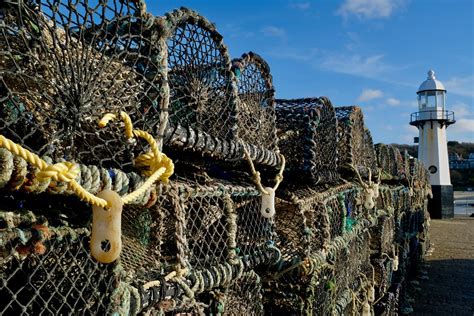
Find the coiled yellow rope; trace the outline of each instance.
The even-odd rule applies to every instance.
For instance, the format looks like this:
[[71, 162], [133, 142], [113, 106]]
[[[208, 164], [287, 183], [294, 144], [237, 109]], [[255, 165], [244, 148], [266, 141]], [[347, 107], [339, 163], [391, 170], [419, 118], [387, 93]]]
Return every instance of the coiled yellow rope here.
[[[79, 167], [75, 164], [71, 162], [63, 162], [50, 165], [37, 155], [31, 152], [0, 134], [0, 146], [8, 150], [12, 153], [22, 158], [26, 161], [41, 170], [37, 175], [38, 181], [43, 182], [47, 181], [62, 182], [68, 183], [69, 188], [82, 200], [90, 204], [105, 208], [109, 206], [107, 201], [97, 197], [86, 190], [78, 183], [75, 180], [79, 173]], [[125, 124], [125, 134], [127, 138], [139, 137], [145, 139], [150, 146], [151, 152], [142, 155], [137, 158], [137, 165], [141, 167], [147, 168], [143, 173], [149, 177], [141, 187], [121, 198], [124, 204], [128, 204], [134, 201], [153, 185], [158, 179], [166, 183], [169, 177], [174, 173], [174, 165], [171, 159], [159, 151], [158, 146], [153, 136], [146, 132], [141, 130], [134, 130], [130, 117], [125, 112], [121, 112], [120, 115]], [[113, 114], [106, 114], [99, 122], [99, 127], [103, 128], [111, 121], [117, 117]]]

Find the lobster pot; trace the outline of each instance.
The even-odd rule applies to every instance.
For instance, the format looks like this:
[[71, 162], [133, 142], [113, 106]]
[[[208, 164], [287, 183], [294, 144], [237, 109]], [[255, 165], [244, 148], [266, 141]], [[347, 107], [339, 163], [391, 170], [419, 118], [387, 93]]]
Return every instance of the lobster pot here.
[[168, 13], [157, 21], [158, 25], [163, 26], [162, 34], [167, 45], [167, 68], [170, 93], [169, 108], [168, 107], [170, 127], [183, 126], [206, 132], [214, 136], [228, 139], [235, 137], [236, 125], [236, 96], [233, 84], [230, 58], [226, 47], [223, 43], [222, 37], [211, 23], [207, 19], [196, 12], [185, 8], [181, 8]]
[[[257, 119], [260, 130], [270, 131], [273, 127], [271, 96], [259, 93], [265, 103], [257, 110], [257, 104], [247, 104], [242, 108], [240, 104], [236, 82], [227, 48], [223, 43], [222, 37], [208, 20], [192, 10], [182, 8], [166, 14], [163, 18], [156, 19], [156, 27], [161, 33], [161, 40], [167, 44], [166, 74], [169, 85], [169, 105], [162, 108], [162, 114], [168, 117], [169, 125], [164, 134], [164, 143], [167, 153], [197, 165], [206, 165], [206, 158], [211, 159], [214, 166], [217, 160], [219, 165], [234, 164], [244, 158], [244, 145], [247, 149], [253, 161], [266, 166], [276, 167], [281, 164], [281, 158], [272, 150], [276, 148], [274, 134], [259, 133], [259, 138], [252, 137], [258, 132], [256, 127], [249, 129], [245, 125], [256, 125], [253, 123]], [[245, 77], [258, 76], [250, 71], [245, 73]], [[248, 86], [248, 92], [261, 88]], [[181, 154], [186, 151], [186, 158]], [[242, 139], [237, 136], [243, 134]], [[256, 117], [258, 111], [260, 116]]]
[[372, 276], [372, 271], [369, 264], [370, 251], [368, 229], [369, 222], [361, 219], [352, 229], [328, 243], [326, 249], [312, 252], [310, 256], [299, 262], [295, 261], [292, 267], [287, 267], [283, 270], [272, 274], [264, 284], [265, 302], [265, 309], [275, 314], [312, 314], [321, 315], [335, 312], [340, 314], [347, 307], [350, 300], [344, 304], [345, 294], [348, 289], [357, 293], [365, 284], [365, 279], [360, 275]]
[[[327, 265], [321, 265], [308, 274], [309, 269], [295, 269], [288, 272], [280, 280], [280, 274], [263, 284], [264, 290], [264, 310], [270, 314], [279, 315], [296, 315], [305, 313], [314, 314], [318, 311], [330, 311], [330, 307], [333, 299], [331, 290], [334, 284], [333, 280], [334, 270]], [[288, 277], [288, 273], [292, 275], [291, 279]]]
[[304, 182], [313, 184], [336, 183], [339, 178], [337, 170], [338, 165], [337, 148], [336, 148], [338, 128], [334, 109], [329, 99], [323, 97], [319, 98], [311, 98], [288, 100], [276, 100], [277, 125], [279, 140], [279, 145], [281, 152], [287, 159], [287, 180], [296, 183]]
[[338, 139], [337, 143], [338, 161], [338, 166], [343, 176], [347, 176], [351, 174], [352, 167], [356, 169], [363, 178], [367, 178], [369, 174], [370, 169], [372, 176], [376, 175], [377, 165], [377, 161], [372, 139], [370, 132], [365, 125], [361, 108], [357, 106], [335, 107], [338, 127]]
[[396, 180], [398, 181], [404, 179], [406, 176], [405, 172], [405, 168], [402, 156], [399, 150], [395, 147], [389, 145], [381, 144], [375, 144], [378, 165], [381, 170], [382, 174], [382, 180]]
[[374, 269], [374, 276], [376, 296], [377, 299], [383, 297], [387, 292], [392, 283], [393, 263], [390, 258], [375, 258], [371, 259], [371, 263]]
[[372, 254], [381, 255], [385, 254], [390, 255], [393, 251], [393, 246], [395, 227], [395, 221], [393, 216], [380, 216], [377, 220], [377, 225], [372, 226], [370, 230], [370, 236], [371, 234], [370, 242], [370, 246]]
[[376, 315], [390, 316], [391, 315], [397, 315], [399, 311], [399, 307], [400, 297], [402, 292], [402, 283], [394, 283], [386, 294], [383, 299], [378, 302], [374, 305], [374, 311]]
[[271, 263], [277, 256], [277, 250], [270, 247], [273, 237], [273, 224], [271, 219], [266, 218], [261, 215], [261, 193], [251, 185], [237, 184], [215, 179], [206, 179], [206, 185], [198, 177], [194, 178], [179, 178], [164, 189], [157, 201], [159, 216], [162, 220], [157, 226], [162, 230], [160, 251], [161, 255], [168, 265], [178, 264], [189, 268], [191, 272], [212, 270], [221, 265], [236, 265], [235, 260], [239, 260], [244, 262], [245, 269], [250, 269], [255, 266]]
[[[335, 289], [335, 296], [339, 298], [341, 297], [346, 289], [349, 289], [355, 292], [361, 287], [361, 274], [369, 278], [372, 276], [372, 270], [370, 266], [370, 259], [369, 235], [368, 230], [366, 227], [356, 235], [358, 236], [349, 241], [343, 249], [334, 257], [335, 261], [335, 273], [334, 277]], [[362, 277], [363, 280], [366, 279]]]
[[270, 72], [270, 68], [264, 59], [253, 52], [249, 52], [232, 61], [232, 69], [236, 78], [238, 93], [238, 129], [239, 139], [246, 143], [255, 145], [259, 147], [274, 151], [278, 149], [276, 130], [275, 113], [274, 89]]
[[429, 173], [422, 162], [415, 158], [410, 158], [406, 160], [406, 164], [408, 167], [407, 177], [412, 193], [411, 202], [413, 205], [413, 207], [425, 207], [424, 205], [429, 192], [431, 191], [431, 187], [429, 179]]
[[367, 216], [361, 206], [357, 204], [359, 189], [351, 184], [339, 186], [327, 191], [318, 191], [310, 189], [303, 189], [287, 194], [287, 199], [277, 199], [275, 221], [275, 228], [277, 235], [276, 245], [281, 251], [281, 260], [279, 269], [283, 270], [289, 266], [299, 263], [312, 253], [325, 248], [335, 238], [352, 229], [352, 226], [361, 218]]
[[399, 149], [393, 146], [389, 145], [390, 160], [394, 162], [393, 163], [394, 167], [392, 172], [394, 175], [398, 180], [402, 180], [406, 179], [406, 172], [404, 164], [404, 160], [402, 155]]
[[327, 262], [331, 264], [332, 275], [328, 276], [322, 275], [312, 281], [315, 287], [312, 291], [314, 302], [309, 296], [306, 305], [309, 309], [305, 311], [317, 315], [322, 315], [333, 314], [340, 315], [358, 311], [361, 307], [359, 303], [355, 302], [355, 309], [353, 310], [352, 298], [352, 293], [356, 293], [365, 294], [367, 283], [367, 278], [371, 278], [372, 272], [369, 259], [370, 255], [370, 249], [368, 240], [369, 236], [367, 227], [367, 223], [361, 222], [350, 232], [338, 238], [328, 248]]
[[[23, 201], [19, 198], [11, 201], [2, 198], [2, 210], [0, 214], [0, 279], [0, 314], [11, 315], [27, 315], [44, 313], [51, 314], [71, 314], [75, 313], [92, 314], [104, 314], [118, 311], [117, 297], [122, 277], [120, 273], [121, 269], [118, 263], [106, 265], [99, 263], [89, 255], [89, 250], [88, 207], [77, 203], [74, 209], [64, 209], [55, 200], [47, 207], [40, 201]], [[73, 216], [83, 212], [82, 218], [87, 217], [83, 222]], [[14, 203], [22, 203], [24, 207], [15, 209]], [[54, 215], [62, 213], [61, 218]]]
[[264, 315], [263, 303], [262, 286], [260, 278], [258, 274], [252, 270], [251, 270], [242, 274], [242, 277], [235, 281], [233, 285], [230, 286], [224, 297], [224, 315]]
[[159, 84], [163, 78], [157, 71], [159, 67], [154, 58], [159, 45], [152, 40], [152, 31], [139, 13], [141, 9], [132, 1], [107, 0], [94, 5], [82, 0], [73, 5], [69, 0], [53, 1], [14, 1], [2, 6], [2, 22], [0, 26], [0, 134], [23, 146], [41, 156], [46, 155], [56, 161], [63, 159], [110, 168], [130, 168], [134, 153], [143, 149], [143, 142], [128, 143], [120, 124], [112, 122], [107, 128], [100, 129], [97, 123], [104, 114], [125, 111], [142, 130], [151, 131], [167, 122], [160, 118], [159, 108], [162, 101], [168, 98], [167, 92], [161, 90]]

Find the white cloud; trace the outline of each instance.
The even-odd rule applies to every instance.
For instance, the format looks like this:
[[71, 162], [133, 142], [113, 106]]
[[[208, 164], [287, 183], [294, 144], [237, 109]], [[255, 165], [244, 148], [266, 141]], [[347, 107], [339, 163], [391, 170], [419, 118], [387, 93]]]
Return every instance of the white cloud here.
[[345, 0], [343, 4], [339, 8], [336, 13], [346, 18], [353, 15], [359, 18], [365, 18], [369, 19], [376, 18], [386, 18], [392, 15], [395, 10], [402, 5], [403, 1], [401, 0]]
[[388, 98], [386, 101], [387, 104], [392, 106], [396, 106], [400, 105], [401, 102], [399, 102], [401, 101], [395, 98]]
[[357, 100], [360, 102], [366, 102], [375, 99], [383, 97], [383, 93], [381, 90], [369, 89], [364, 89], [361, 94], [358, 98]]
[[468, 105], [462, 102], [457, 102], [451, 106], [450, 107], [448, 103], [449, 110], [455, 111], [454, 112], [456, 117], [459, 118], [464, 118], [471, 115], [471, 110], [468, 106]]
[[447, 133], [449, 141], [450, 140], [454, 140], [463, 142], [473, 142], [474, 140], [474, 119], [458, 119], [455, 124], [454, 124], [448, 128]]
[[290, 4], [290, 7], [293, 8], [300, 10], [307, 10], [311, 7], [311, 3], [307, 1], [305, 2], [293, 2], [293, 0]]
[[321, 68], [332, 71], [347, 74], [376, 79], [380, 79], [380, 75], [394, 68], [384, 63], [383, 59], [385, 55], [376, 55], [367, 57], [363, 57], [357, 54], [349, 56], [342, 54], [329, 54], [321, 61]]
[[286, 31], [282, 28], [274, 26], [266, 26], [261, 29], [261, 33], [262, 33], [266, 36], [271, 37], [275, 37], [283, 39], [286, 38]]
[[442, 81], [446, 88], [449, 94], [450, 93], [457, 94], [457, 95], [469, 97], [474, 98], [474, 75], [470, 75], [472, 76], [462, 77], [453, 77], [451, 78], [447, 81]]

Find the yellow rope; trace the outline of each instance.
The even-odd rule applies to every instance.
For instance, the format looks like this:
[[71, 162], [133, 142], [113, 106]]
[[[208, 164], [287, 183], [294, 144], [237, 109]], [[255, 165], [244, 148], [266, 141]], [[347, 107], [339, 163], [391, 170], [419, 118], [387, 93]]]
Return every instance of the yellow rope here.
[[[250, 154], [244, 144], [242, 144], [243, 149], [246, 159], [248, 162], [251, 169], [252, 174], [252, 178], [257, 187], [260, 191], [263, 194], [268, 195], [269, 193], [263, 186], [261, 182], [261, 178], [260, 174], [261, 173], [256, 170], [252, 160]], [[274, 191], [276, 191], [278, 187], [283, 180], [283, 173], [285, 168], [286, 162], [285, 158], [283, 155], [279, 154], [282, 161], [279, 172], [275, 177], [275, 182], [276, 182], [273, 188]]]
[[[79, 173], [79, 167], [75, 164], [71, 162], [63, 162], [50, 165], [37, 155], [10, 140], [2, 135], [0, 135], [0, 146], [19, 156], [32, 165], [41, 170], [37, 176], [39, 182], [49, 181], [62, 182], [68, 183], [69, 188], [82, 200], [90, 204], [104, 208], [109, 206], [107, 201], [97, 197], [87, 191], [78, 183], [75, 180]], [[125, 134], [127, 138], [139, 137], [145, 139], [150, 146], [151, 152], [142, 155], [137, 158], [139, 167], [146, 167], [144, 174], [149, 177], [142, 186], [133, 192], [122, 197], [122, 201], [126, 204], [133, 202], [154, 184], [158, 179], [166, 183], [174, 171], [174, 165], [171, 159], [164, 154], [159, 152], [158, 146], [153, 136], [146, 132], [141, 130], [134, 130], [132, 122], [129, 116], [125, 112], [121, 112], [120, 115], [125, 124]], [[116, 115], [109, 113], [104, 116], [98, 123], [99, 127], [103, 128], [111, 121], [116, 119]]]
[[[159, 151], [158, 144], [151, 134], [141, 130], [133, 129], [133, 124], [128, 114], [122, 111], [120, 114], [121, 118], [125, 125], [125, 134], [127, 138], [133, 138], [134, 136], [146, 140], [150, 146], [150, 152], [141, 155], [136, 158], [135, 163], [137, 166], [145, 168], [143, 173], [151, 178], [155, 179], [155, 181], [148, 180], [141, 186], [145, 188], [142, 193], [152, 184], [159, 179], [166, 183], [174, 171], [174, 165], [171, 159]], [[116, 116], [112, 114], [106, 114], [99, 122], [99, 126], [105, 127], [110, 121], [116, 118]], [[134, 194], [137, 198], [140, 194], [131, 193], [127, 196]], [[155, 174], [159, 172], [159, 176]], [[166, 170], [161, 170], [163, 168]]]
[[37, 155], [8, 139], [2, 135], [0, 135], [0, 146], [8, 150], [41, 170], [38, 174], [38, 181], [45, 181], [49, 180], [66, 182], [76, 195], [81, 199], [91, 204], [103, 207], [107, 207], [108, 203], [104, 200], [96, 197], [85, 190], [74, 180], [78, 174], [78, 167], [74, 164], [69, 162], [57, 163], [51, 166]]

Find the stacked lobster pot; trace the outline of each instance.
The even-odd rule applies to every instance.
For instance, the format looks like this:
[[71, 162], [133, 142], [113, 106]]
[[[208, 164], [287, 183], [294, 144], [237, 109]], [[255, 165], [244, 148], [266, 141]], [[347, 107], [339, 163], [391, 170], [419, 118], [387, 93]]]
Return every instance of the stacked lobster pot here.
[[144, 2], [124, 0], [91, 1], [35, 1], [8, 1], [0, 7], [0, 224], [0, 314], [12, 315], [49, 314], [243, 314], [344, 314], [353, 313], [367, 315], [373, 310], [395, 312], [399, 296], [407, 300], [406, 277], [414, 274], [428, 242], [426, 200], [429, 189], [428, 175], [420, 162], [382, 144], [375, 150], [359, 106], [334, 108], [327, 97], [275, 101], [269, 66], [261, 57], [251, 51], [232, 61], [215, 26], [196, 12], [183, 8], [157, 18], [148, 13]]
[[375, 145], [377, 160], [381, 173], [381, 180], [388, 182], [392, 180], [394, 182], [400, 182], [406, 179], [406, 170], [404, 160], [401, 153], [397, 148], [390, 145], [386, 145], [381, 143]]
[[424, 169], [420, 161], [404, 153], [402, 156], [396, 148], [382, 144], [377, 144], [376, 149], [379, 167], [381, 171], [380, 195], [377, 201], [377, 207], [384, 210], [384, 214], [379, 217], [379, 224], [371, 229], [371, 241], [374, 245], [371, 258], [372, 263], [376, 277], [376, 288], [378, 303], [374, 308], [377, 313], [389, 313], [398, 310], [408, 313], [411, 309], [410, 298], [407, 293], [407, 287], [417, 275], [419, 266], [426, 251], [429, 246], [429, 242], [426, 235], [429, 221], [426, 204], [426, 191], [427, 183]]
[[338, 172], [337, 149], [334, 145], [338, 142], [337, 129], [337, 122], [334, 108], [329, 99], [325, 97], [319, 98], [309, 98], [289, 100], [276, 100], [277, 105], [276, 107], [279, 142], [280, 149], [287, 159], [286, 172], [286, 179], [291, 182], [302, 183], [308, 185], [330, 185], [337, 184], [340, 180]]
[[[264, 280], [265, 296], [265, 309], [276, 313], [313, 313], [320, 314], [341, 312], [352, 307], [352, 294], [347, 298], [347, 293], [360, 292], [363, 297], [362, 302], [367, 298], [366, 288], [372, 280], [369, 262], [369, 245], [366, 241], [370, 224], [369, 210], [363, 204], [363, 188], [356, 183], [349, 183], [341, 180], [338, 168], [338, 157], [337, 146], [339, 129], [335, 111], [329, 99], [323, 97], [289, 100], [276, 100], [277, 124], [280, 150], [287, 159], [287, 164], [284, 188], [277, 195], [275, 223], [277, 234], [277, 246], [281, 252], [281, 260], [271, 268], [271, 274]], [[342, 259], [349, 253], [354, 256], [353, 264], [349, 265]], [[356, 304], [356, 310], [362, 308], [362, 304]]]
[[[232, 301], [240, 298], [226, 294], [229, 287], [246, 287], [245, 280], [240, 280], [240, 285], [234, 282], [245, 274], [253, 273], [253, 269], [271, 264], [278, 259], [279, 252], [274, 246], [273, 208], [265, 205], [264, 196], [271, 202], [273, 188], [266, 188], [261, 183], [276, 185], [268, 181], [266, 176], [256, 179], [258, 170], [263, 170], [274, 177], [284, 160], [278, 153], [276, 140], [273, 89], [268, 65], [257, 55], [250, 53], [232, 62], [221, 36], [208, 20], [192, 10], [181, 8], [155, 20], [167, 48], [167, 80], [169, 84], [168, 125], [164, 132], [163, 149], [175, 161], [175, 175], [166, 191], [161, 192], [158, 202], [164, 221], [160, 226], [165, 232], [160, 253], [167, 261], [162, 276], [182, 274], [183, 278], [178, 285], [174, 296], [164, 301], [174, 302], [163, 307], [164, 297], [149, 295], [148, 309], [181, 312], [203, 312], [203, 306], [210, 313], [223, 310], [225, 306], [232, 306]], [[163, 289], [162, 281], [158, 287], [148, 288], [148, 292]], [[144, 279], [139, 289], [149, 283]], [[175, 277], [168, 282], [172, 288]]]
[[[275, 124], [271, 87], [259, 85], [269, 77], [268, 68], [262, 67], [260, 72], [245, 70], [265, 65], [256, 59], [246, 61], [242, 66], [241, 80], [247, 80], [240, 96], [232, 65], [222, 38], [211, 23], [193, 11], [181, 9], [158, 18], [148, 14], [143, 2], [110, 0], [93, 7], [84, 2], [84, 11], [66, 1], [10, 4], [2, 8], [0, 75], [0, 129], [2, 137], [1, 162], [1, 276], [5, 281], [0, 286], [0, 313], [36, 313], [46, 304], [49, 313], [108, 313], [133, 314], [143, 311], [203, 311], [204, 307], [221, 309], [225, 304], [221, 295], [198, 295], [216, 288], [248, 286], [244, 281], [233, 282], [241, 277], [258, 284], [259, 278], [252, 278], [252, 268], [277, 260], [279, 253], [272, 243], [274, 236], [271, 214], [262, 214], [262, 190], [253, 184], [248, 161], [274, 172], [284, 160], [278, 155], [275, 134], [270, 131]], [[94, 219], [91, 227], [91, 204], [98, 203], [104, 211], [109, 201], [92, 196], [103, 190], [114, 190], [124, 203], [121, 228], [121, 233], [110, 238], [94, 239]], [[261, 139], [243, 134], [249, 127], [268, 129]], [[175, 161], [176, 175], [168, 181], [173, 169], [170, 159], [160, 153], [162, 147]], [[268, 99], [264, 108], [257, 98], [243, 98], [261, 93]], [[89, 243], [99, 245], [99, 255], [90, 256]], [[258, 127], [251, 122], [259, 110]], [[50, 163], [67, 162], [54, 168]], [[9, 140], [19, 145], [22, 149], [15, 149]], [[155, 185], [149, 178], [163, 180]]]
[[[152, 241], [136, 238], [125, 230], [120, 234], [120, 206], [125, 199], [124, 214], [137, 210], [141, 216], [136, 221], [147, 220], [160, 185], [143, 186], [148, 173], [134, 164], [134, 157], [149, 151], [149, 143], [140, 137], [128, 134], [118, 118], [121, 111], [128, 114], [123, 116], [140, 127], [144, 135], [165, 124], [158, 110], [168, 95], [159, 86], [164, 79], [157, 71], [162, 66], [153, 54], [161, 48], [153, 40], [156, 34], [141, 14], [142, 8], [133, 1], [101, 2], [93, 7], [86, 2], [76, 6], [67, 1], [11, 1], [1, 5], [0, 42], [0, 206], [0, 279], [0, 314], [103, 314], [130, 310], [132, 298], [125, 279], [135, 274], [134, 267], [145, 264], [142, 258], [153, 267], [159, 267], [160, 262], [149, 255], [128, 252], [135, 243], [140, 250], [147, 244], [153, 249]], [[105, 206], [110, 202], [94, 195], [103, 190], [114, 191], [113, 214], [110, 221], [104, 219]], [[102, 204], [91, 226], [91, 203]], [[107, 114], [111, 115], [98, 126], [98, 122]], [[122, 248], [122, 259], [116, 260]]]
[[361, 178], [371, 180], [370, 177], [376, 177], [378, 168], [375, 150], [373, 144], [372, 137], [369, 130], [365, 125], [362, 111], [360, 107], [356, 106], [335, 107], [338, 126], [338, 140], [337, 147], [339, 160], [338, 161], [338, 166], [342, 176], [351, 178], [354, 172], [360, 175]]

